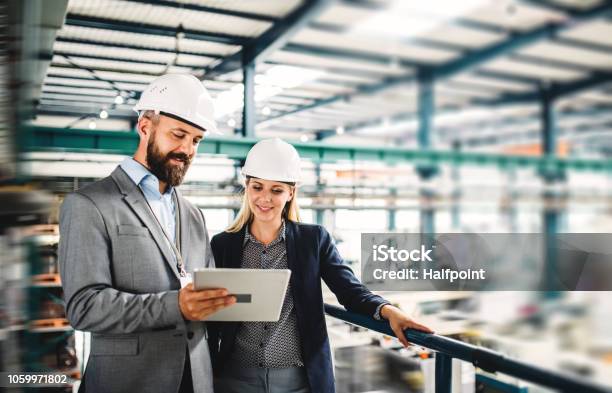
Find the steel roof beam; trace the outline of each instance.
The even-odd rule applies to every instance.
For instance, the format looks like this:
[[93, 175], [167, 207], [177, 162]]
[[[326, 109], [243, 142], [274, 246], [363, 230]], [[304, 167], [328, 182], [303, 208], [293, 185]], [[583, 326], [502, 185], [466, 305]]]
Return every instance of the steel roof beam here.
[[[82, 92], [76, 91], [72, 92], [60, 91], [46, 90], [48, 89], [43, 88], [41, 92], [43, 94], [40, 99], [45, 98], [44, 94], [62, 95], [71, 96], [81, 96], [86, 99], [87, 97], [100, 99], [101, 98], [108, 98], [109, 102], [113, 102], [116, 96], [117, 95], [98, 95], [91, 93]], [[126, 97], [123, 99], [127, 101], [127, 100], [134, 97]], [[105, 89], [105, 91], [115, 91], [110, 89]]]
[[[130, 74], [138, 76], [148, 76], [157, 77], [161, 75], [159, 73], [144, 71], [139, 71], [123, 69], [117, 69], [105, 67], [75, 67], [69, 64], [55, 63], [51, 62], [50, 67], [62, 68], [75, 69], [89, 70], [101, 72], [111, 72], [125, 74]], [[125, 83], [131, 83], [126, 81]], [[188, 66], [184, 68], [189, 68]]]
[[[470, 47], [456, 43], [440, 40], [435, 37], [413, 37], [409, 38], [401, 38], [398, 43], [409, 45], [414, 45], [450, 51], [466, 51], [470, 49]], [[328, 23], [318, 22], [313, 22], [308, 25], [308, 28], [316, 31], [340, 34], [347, 33], [349, 29], [344, 25], [336, 25]]]
[[549, 38], [554, 35], [558, 28], [553, 25], [547, 25], [525, 33], [516, 33], [510, 36], [510, 38], [500, 43], [490, 45], [481, 49], [477, 49], [460, 59], [454, 60], [434, 69], [434, 74], [435, 78], [445, 78], [481, 64], [505, 54], [509, 53], [533, 43], [539, 40]]
[[[325, 57], [343, 60], [355, 60], [384, 65], [392, 65], [397, 61], [398, 65], [405, 67], [413, 67], [434, 65], [433, 63], [413, 61], [405, 59], [398, 59], [398, 57], [381, 55], [373, 53], [336, 48], [328, 48], [314, 45], [300, 44], [290, 44], [283, 47], [284, 51]], [[55, 42], [60, 42], [100, 46], [112, 48], [121, 48], [146, 51], [150, 51], [206, 57], [218, 59], [224, 56], [220, 54], [207, 52], [187, 52], [182, 50], [177, 53], [174, 49], [160, 48], [149, 48], [140, 46], [121, 43], [111, 43], [99, 41], [58, 37]], [[74, 52], [73, 56], [80, 56]]]
[[57, 42], [99, 46], [111, 48], [115, 48], [128, 49], [140, 51], [150, 51], [167, 53], [191, 55], [196, 56], [202, 56], [212, 58], [220, 58], [224, 56], [218, 53], [186, 51], [182, 50], [177, 52], [175, 49], [161, 48], [153, 48], [123, 43], [116, 43], [84, 39], [78, 39], [58, 36], [55, 41]]
[[[481, 31], [489, 32], [494, 34], [507, 33], [508, 29], [502, 26], [490, 23], [463, 18], [459, 17], [452, 20], [449, 22], [455, 25]], [[350, 6], [362, 8], [373, 11], [381, 11], [387, 8], [379, 3], [366, 0], [342, 0], [343, 3]]]
[[[557, 136], [565, 138], [593, 133], [594, 134], [600, 134], [602, 130], [612, 126], [612, 122], [608, 122], [601, 124], [585, 124], [569, 127], [559, 127]], [[503, 145], [508, 143], [507, 135], [497, 136], [499, 135], [489, 135], [487, 136], [476, 136], [461, 140], [462, 146], [475, 147], [497, 145]], [[536, 141], [541, 140], [542, 136], [542, 131], [536, 128], [535, 129], [526, 131], [522, 130], [513, 135], [521, 138], [521, 140], [512, 143], [513, 145], [527, 143], [531, 140]]]
[[519, 2], [524, 3], [530, 6], [534, 6], [534, 7], [548, 10], [553, 11], [566, 13], [570, 13], [574, 12], [580, 8], [576, 7], [566, 6], [562, 4], [548, 0], [519, 0]]
[[126, 32], [173, 37], [179, 33], [183, 33], [185, 38], [189, 39], [209, 41], [229, 45], [237, 45], [241, 46], [250, 41], [250, 37], [239, 36], [214, 32], [200, 31], [202, 30], [179, 29], [179, 27], [170, 27], [137, 22], [131, 22], [112, 19], [80, 15], [72, 13], [67, 13], [65, 25]]
[[[90, 115], [92, 117], [98, 118], [98, 111], [93, 111], [85, 109], [78, 109], [73, 106], [51, 105], [42, 105], [38, 107], [36, 114], [39, 115], [65, 116], [74, 117], [78, 117]], [[125, 120], [133, 120], [137, 118], [136, 113], [131, 111], [121, 111], [110, 109], [106, 109], [109, 114], [109, 118], [113, 118]]]
[[[41, 57], [47, 60], [51, 60], [54, 55], [71, 58], [80, 58], [85, 59], [106, 61], [121, 62], [137, 64], [156, 65], [164, 66], [168, 65], [169, 62], [138, 59], [132, 59], [116, 57], [106, 56], [93, 55], [82, 53], [72, 52], [58, 51], [54, 51], [52, 55], [50, 54], [41, 54]], [[173, 66], [192, 68], [200, 67], [199, 65], [193, 64], [170, 64]], [[204, 58], [202, 59], [210, 61], [210, 58]]]
[[565, 60], [552, 59], [543, 57], [538, 55], [524, 54], [513, 54], [509, 56], [510, 59], [525, 63], [542, 66], [547, 66], [557, 68], [561, 70], [565, 69], [575, 71], [581, 72], [585, 72], [589, 73], [597, 69], [597, 66], [591, 66], [577, 63]]
[[541, 80], [535, 77], [531, 77], [507, 72], [480, 69], [473, 72], [475, 75], [479, 75], [483, 77], [494, 79], [498, 79], [501, 81], [505, 81], [513, 83], [528, 84], [532, 86], [533, 88], [537, 88], [540, 84]]
[[594, 42], [581, 39], [577, 39], [563, 36], [559, 37], [555, 37], [553, 42], [567, 46], [575, 48], [584, 50], [586, 49], [592, 51], [598, 52], [603, 54], [608, 55], [612, 52], [612, 44], [606, 44], [598, 42]]
[[612, 72], [595, 71], [589, 77], [579, 80], [567, 83], [552, 84], [549, 89], [551, 94], [556, 98], [557, 98], [578, 93], [584, 90], [587, 90], [597, 86], [606, 84], [612, 82]]
[[207, 6], [202, 5], [163, 0], [124, 0], [125, 2], [140, 3], [155, 6], [159, 6], [171, 8], [175, 10], [185, 9], [186, 10], [210, 13], [220, 15], [229, 16], [246, 19], [265, 22], [275, 22], [280, 19], [277, 17], [263, 14], [240, 11]]
[[244, 43], [242, 50], [226, 58], [222, 61], [214, 66], [205, 68], [205, 77], [211, 77], [240, 69], [245, 64], [262, 62], [274, 51], [281, 48], [289, 41], [292, 36], [323, 12], [328, 6], [332, 4], [333, 0], [310, 0], [303, 3], [283, 18], [277, 21], [265, 32], [261, 36]]
[[[387, 74], [371, 70], [362, 70], [343, 67], [330, 66], [308, 65], [307, 67], [310, 69], [320, 70], [332, 73], [337, 73], [348, 74], [353, 76], [357, 76], [365, 78], [369, 78], [378, 81], [382, 80]], [[293, 63], [275, 61], [267, 60], [264, 64], [275, 65], [293, 65], [297, 67], [302, 67], [302, 65]]]
[[[548, 94], [552, 94], [556, 98], [560, 98], [566, 95], [574, 94], [584, 89], [588, 89], [601, 84], [608, 83], [612, 83], [612, 73], [606, 73], [598, 72], [582, 80], [563, 83], [555, 83], [546, 87]], [[482, 99], [476, 98], [470, 101], [476, 106], [493, 107], [510, 104], [537, 103], [540, 98], [540, 92], [533, 91], [522, 93], [517, 93], [505, 94], [496, 99]], [[368, 120], [344, 126], [347, 133], [368, 127], [374, 127], [382, 123], [378, 120]], [[405, 112], [390, 116], [389, 121], [394, 122], [412, 120], [417, 119], [417, 114], [413, 112]], [[318, 130], [317, 133], [322, 133], [323, 137], [332, 136], [336, 134], [335, 130]], [[448, 108], [441, 112], [447, 114], [457, 110]]]
[[122, 105], [132, 106], [134, 102], [135, 98], [126, 99], [123, 104], [117, 105], [114, 101], [115, 97], [109, 96], [97, 96], [84, 94], [55, 92], [44, 91], [38, 101], [40, 103], [45, 100], [52, 101], [57, 105], [69, 105], [68, 103], [78, 102], [78, 105], [95, 106], [101, 109], [115, 108]]
[[[435, 131], [438, 138], [443, 141], [458, 139], [457, 131], [461, 130], [463, 132], [467, 131], [472, 133], [465, 135], [461, 135], [462, 138], [476, 136], [486, 129], [494, 129], [499, 130], [499, 135], [503, 136], [512, 135], [513, 131], [502, 132], [501, 130], [510, 127], [526, 127], [530, 126], [538, 128], [540, 124], [540, 112], [536, 110], [534, 113], [524, 117], [508, 116], [504, 116], [493, 121], [487, 119], [471, 122], [465, 122], [452, 126], [444, 126], [436, 127]], [[578, 120], [586, 121], [592, 124], [592, 120], [602, 118], [606, 121], [611, 121], [610, 113], [610, 106], [603, 106], [599, 107], [587, 109], [567, 109], [557, 112], [556, 116], [560, 124], [567, 121]], [[564, 127], [572, 127], [566, 125]]]
[[[483, 64], [490, 60], [505, 54], [510, 53], [540, 40], [553, 37], [562, 31], [573, 28], [577, 21], [585, 21], [600, 16], [604, 13], [609, 13], [612, 6], [612, 1], [607, 1], [586, 11], [578, 11], [571, 13], [571, 20], [555, 24], [548, 24], [526, 32], [520, 32], [511, 34], [508, 39], [473, 51], [460, 59], [452, 60], [440, 66], [436, 66], [432, 70], [435, 79], [446, 78], [469, 69]], [[368, 94], [379, 92], [391, 87], [406, 83], [416, 82], [416, 75], [388, 78], [378, 85], [363, 85], [353, 93], [339, 95], [317, 101], [310, 105], [299, 107], [293, 110], [270, 117], [264, 121], [280, 118], [292, 114], [341, 101], [348, 100], [355, 95]]]
[[[387, 65], [392, 63], [395, 60], [390, 56], [383, 56], [371, 53], [362, 52], [338, 49], [331, 49], [314, 45], [296, 44], [288, 44], [282, 49], [290, 52], [317, 55], [341, 59], [353, 60], [357, 60]], [[174, 50], [165, 48], [150, 48], [122, 43], [112, 43], [100, 41], [70, 38], [64, 37], [57, 37], [56, 41], [59, 42], [101, 46], [113, 48], [122, 48], [138, 50], [147, 50], [168, 53], [178, 53]], [[223, 58], [223, 55], [216, 53], [190, 52], [180, 51], [179, 54], [186, 54], [196, 56], [202, 56], [216, 58]], [[400, 65], [407, 67], [414, 67], [422, 65], [428, 65], [428, 63], [405, 60], [401, 60]], [[453, 49], [459, 50], [455, 46]]]
[[290, 115], [328, 105], [341, 102], [349, 102], [354, 96], [361, 95], [375, 94], [397, 85], [407, 83], [414, 82], [416, 78], [414, 75], [410, 74], [411, 75], [396, 77], [388, 77], [384, 78], [382, 83], [366, 85], [359, 85], [354, 92], [337, 95], [327, 98], [316, 100], [311, 104], [300, 106], [293, 110], [285, 112], [275, 116], [271, 116], [259, 124], [263, 123]]
[[[141, 85], [142, 89], [143, 90], [129, 89], [129, 91], [138, 92], [144, 90], [149, 83], [147, 82], [132, 81], [123, 79], [111, 79], [107, 78], [101, 82], [109, 83], [110, 87], [102, 87], [83, 84], [67, 84], [45, 83], [44, 86], [61, 86], [69, 88], [71, 87], [80, 88], [87, 88], [101, 90], [108, 90], [117, 91], [117, 89], [112, 87], [113, 83]], [[59, 74], [49, 73], [46, 77], [51, 78], [64, 79], [80, 81], [89, 81], [98, 82], [99, 80], [92, 78], [76, 76], [70, 76]], [[210, 91], [220, 91], [221, 89], [210, 87], [206, 87]], [[276, 96], [284, 96], [282, 93]], [[141, 75], [140, 73], [136, 73], [134, 74]]]
[[282, 50], [295, 53], [319, 56], [342, 60], [353, 60], [366, 62], [390, 67], [395, 65], [405, 68], [412, 68], [428, 66], [433, 66], [435, 63], [410, 60], [403, 58], [391, 56], [339, 48], [329, 48], [306, 44], [297, 44], [289, 43]]
[[[108, 92], [114, 92], [116, 97], [117, 90], [113, 88], [107, 87], [103, 87], [83, 85], [75, 85], [69, 84], [69, 85], [58, 83], [45, 83], [43, 86], [42, 92], [57, 93], [53, 91], [45, 89], [47, 87], [59, 87], [69, 89], [73, 89], [77, 92], [85, 89], [92, 90]], [[73, 93], [60, 92], [56, 92], [59, 93], [71, 94]], [[88, 95], [93, 95], [91, 94], [85, 94]]]
[[[67, 84], [61, 84], [52, 82], [50, 83], [46, 83], [42, 86], [58, 86], [70, 88], [85, 88], [90, 89], [116, 91], [115, 87], [112, 87], [111, 83], [124, 83], [137, 85], [141, 85], [143, 91], [149, 83], [143, 82], [137, 82], [121, 80], [114, 80], [109, 80], [109, 87], [102, 87], [94, 85], [89, 85], [85, 83]], [[81, 81], [99, 82], [99, 80], [84, 77], [68, 76], [56, 74], [51, 73], [47, 75], [47, 78], [51, 78], [67, 80], [74, 80], [78, 82]]]
[[[561, 97], [578, 93], [591, 88], [612, 82], [612, 72], [606, 72], [598, 71], [593, 73], [586, 78], [571, 82], [557, 83], [553, 83], [543, 87], [545, 93], [556, 99]], [[486, 105], [513, 104], [532, 102], [539, 100], [541, 96], [541, 92], [537, 91], [531, 92], [507, 94], [502, 95], [499, 99], [491, 100], [474, 100], [474, 103]]]
[[[315, 55], [347, 60], [355, 60], [384, 65], [392, 65], [396, 60], [392, 56], [376, 55], [378, 54], [336, 48], [332, 49], [320, 46], [301, 44], [288, 44], [282, 49], [290, 52]], [[63, 37], [58, 37], [56, 42], [61, 42], [100, 46], [122, 48], [138, 50], [148, 50], [169, 53], [177, 53], [174, 50], [161, 48], [150, 48], [122, 43], [111, 43], [99, 41], [69, 38]], [[414, 61], [405, 59], [400, 59], [396, 61], [403, 67], [413, 67], [434, 65], [434, 63]], [[224, 56], [214, 53], [190, 52], [179, 51], [178, 54], [187, 54], [195, 56], [201, 56], [210, 57], [218, 59]], [[450, 43], [445, 49], [459, 51], [461, 49], [456, 47], [449, 48]], [[149, 25], [152, 28], [166, 29], [166, 27]], [[66, 24], [72, 23], [74, 19], [69, 19]], [[110, 24], [115, 22], [111, 20], [105, 20]], [[238, 59], [238, 55], [234, 54], [234, 60]], [[214, 76], [210, 71], [207, 76]], [[104, 28], [111, 28], [109, 25]], [[173, 35], [164, 33], [163, 35]], [[96, 21], [101, 18], [95, 18]], [[425, 45], [425, 43], [420, 44]]]

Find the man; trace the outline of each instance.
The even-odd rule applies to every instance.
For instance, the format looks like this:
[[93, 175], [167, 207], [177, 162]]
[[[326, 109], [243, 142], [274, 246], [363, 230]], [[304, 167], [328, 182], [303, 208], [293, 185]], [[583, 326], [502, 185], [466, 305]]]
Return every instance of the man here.
[[215, 131], [212, 99], [200, 81], [192, 75], [165, 75], [153, 81], [144, 92], [134, 109], [139, 113], [138, 130], [140, 141], [134, 156], [123, 161], [108, 177], [68, 195], [61, 208], [59, 259], [68, 319], [74, 328], [92, 333], [90, 356], [81, 385], [81, 391], [100, 392], [212, 392], [212, 375], [205, 324], [201, 321], [213, 313], [236, 302], [224, 289], [194, 291], [188, 272], [196, 268], [213, 267], [214, 262], [202, 213], [181, 196], [177, 189], [190, 165], [205, 131]]

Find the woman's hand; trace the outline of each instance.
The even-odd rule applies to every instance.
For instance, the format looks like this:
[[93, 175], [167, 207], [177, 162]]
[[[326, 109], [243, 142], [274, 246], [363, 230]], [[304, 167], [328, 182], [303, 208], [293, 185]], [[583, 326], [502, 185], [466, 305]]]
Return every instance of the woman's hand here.
[[405, 313], [395, 306], [389, 305], [385, 305], [381, 310], [381, 316], [385, 319], [389, 321], [391, 328], [401, 343], [407, 348], [410, 344], [404, 335], [404, 330], [409, 328], [419, 330], [428, 333], [434, 333], [431, 329], [414, 321]]

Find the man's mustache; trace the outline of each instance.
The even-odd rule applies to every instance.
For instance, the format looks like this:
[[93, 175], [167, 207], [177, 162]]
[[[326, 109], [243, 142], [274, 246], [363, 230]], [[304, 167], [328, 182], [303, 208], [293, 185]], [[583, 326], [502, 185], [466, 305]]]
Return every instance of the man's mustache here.
[[170, 159], [174, 159], [182, 161], [186, 164], [190, 164], [191, 163], [191, 159], [190, 158], [187, 154], [183, 153], [168, 153], [166, 157], [166, 161], [169, 161]]

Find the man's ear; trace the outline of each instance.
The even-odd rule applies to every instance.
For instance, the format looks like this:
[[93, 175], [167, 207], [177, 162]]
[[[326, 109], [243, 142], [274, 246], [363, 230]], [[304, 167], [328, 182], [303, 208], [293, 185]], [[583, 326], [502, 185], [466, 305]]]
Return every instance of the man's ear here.
[[137, 131], [142, 141], [143, 140], [148, 140], [148, 139], [151, 135], [153, 128], [152, 120], [146, 117], [141, 117], [138, 122], [137, 125]]

